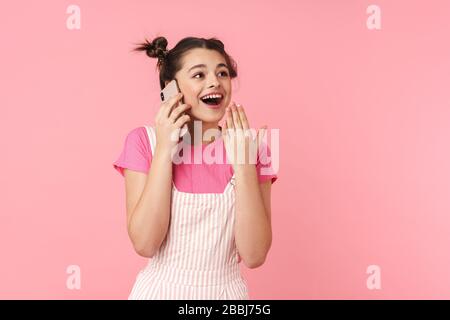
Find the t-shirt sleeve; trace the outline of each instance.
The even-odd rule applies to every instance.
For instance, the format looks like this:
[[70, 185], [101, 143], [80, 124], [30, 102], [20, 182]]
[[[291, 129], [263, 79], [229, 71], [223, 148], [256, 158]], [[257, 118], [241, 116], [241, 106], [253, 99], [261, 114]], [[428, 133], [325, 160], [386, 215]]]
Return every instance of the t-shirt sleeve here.
[[132, 130], [127, 134], [122, 151], [117, 160], [113, 163], [113, 167], [124, 177], [124, 169], [126, 168], [137, 171], [142, 172], [147, 174], [149, 170], [152, 158], [150, 146], [147, 133], [145, 127], [139, 127]]
[[270, 147], [263, 141], [260, 146], [258, 152], [256, 167], [257, 170], [259, 183], [262, 183], [266, 181], [271, 180], [272, 185], [278, 178], [277, 171], [275, 166], [276, 162], [273, 158]]

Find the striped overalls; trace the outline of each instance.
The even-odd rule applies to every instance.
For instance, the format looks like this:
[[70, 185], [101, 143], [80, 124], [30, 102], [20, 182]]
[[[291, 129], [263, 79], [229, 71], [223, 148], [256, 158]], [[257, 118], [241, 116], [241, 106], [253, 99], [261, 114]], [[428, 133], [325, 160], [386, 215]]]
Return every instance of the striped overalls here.
[[[169, 228], [166, 237], [157, 253], [149, 261], [146, 267], [138, 273], [135, 283], [128, 299], [219, 299], [242, 300], [249, 299], [246, 282], [240, 273], [234, 237], [235, 205], [234, 174], [223, 193], [190, 193], [178, 191], [172, 181], [171, 215]], [[153, 154], [156, 144], [156, 135], [153, 127], [146, 126], [151, 148]]]

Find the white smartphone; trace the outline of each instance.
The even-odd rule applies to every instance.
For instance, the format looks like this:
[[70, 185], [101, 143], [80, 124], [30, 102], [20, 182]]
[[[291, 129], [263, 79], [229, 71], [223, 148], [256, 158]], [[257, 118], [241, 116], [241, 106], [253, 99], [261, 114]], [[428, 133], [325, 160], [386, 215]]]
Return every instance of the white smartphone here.
[[[174, 79], [167, 84], [161, 92], [160, 95], [162, 101], [166, 101], [181, 92], [178, 86], [176, 79]], [[187, 132], [188, 130], [187, 123], [185, 123], [181, 129], [180, 132], [180, 137], [184, 136]], [[173, 106], [172, 110], [178, 106], [180, 102], [178, 102]], [[182, 96], [181, 103], [184, 103], [183, 97]], [[186, 114], [185, 113], [184, 111], [181, 115], [182, 115]]]

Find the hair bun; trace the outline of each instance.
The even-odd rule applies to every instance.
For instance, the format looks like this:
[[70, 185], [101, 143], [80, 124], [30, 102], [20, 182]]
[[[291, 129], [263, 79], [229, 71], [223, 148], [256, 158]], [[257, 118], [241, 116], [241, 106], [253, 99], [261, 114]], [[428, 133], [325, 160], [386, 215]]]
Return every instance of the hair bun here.
[[156, 37], [152, 42], [152, 50], [147, 50], [147, 55], [160, 58], [160, 59], [164, 59], [166, 57], [167, 53], [167, 46], [168, 42], [166, 38], [164, 37]]
[[152, 58], [157, 58], [160, 60], [164, 60], [168, 54], [167, 47], [168, 42], [166, 38], [164, 37], [157, 37], [151, 42], [149, 42], [146, 38], [145, 43], [141, 43], [138, 47], [135, 48], [136, 51], [145, 51], [147, 55], [148, 56]]

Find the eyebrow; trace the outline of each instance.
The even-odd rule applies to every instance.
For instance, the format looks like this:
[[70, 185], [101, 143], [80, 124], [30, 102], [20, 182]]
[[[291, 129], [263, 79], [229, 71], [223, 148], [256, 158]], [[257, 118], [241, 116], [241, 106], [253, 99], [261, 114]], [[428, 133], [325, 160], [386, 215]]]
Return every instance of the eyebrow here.
[[[199, 65], [195, 65], [191, 67], [188, 71], [188, 72], [195, 68], [204, 68], [207, 66], [204, 64], [197, 64]], [[227, 65], [223, 63], [219, 63], [216, 68], [216, 69], [220, 67], [227, 67], [225, 68], [229, 69]]]

